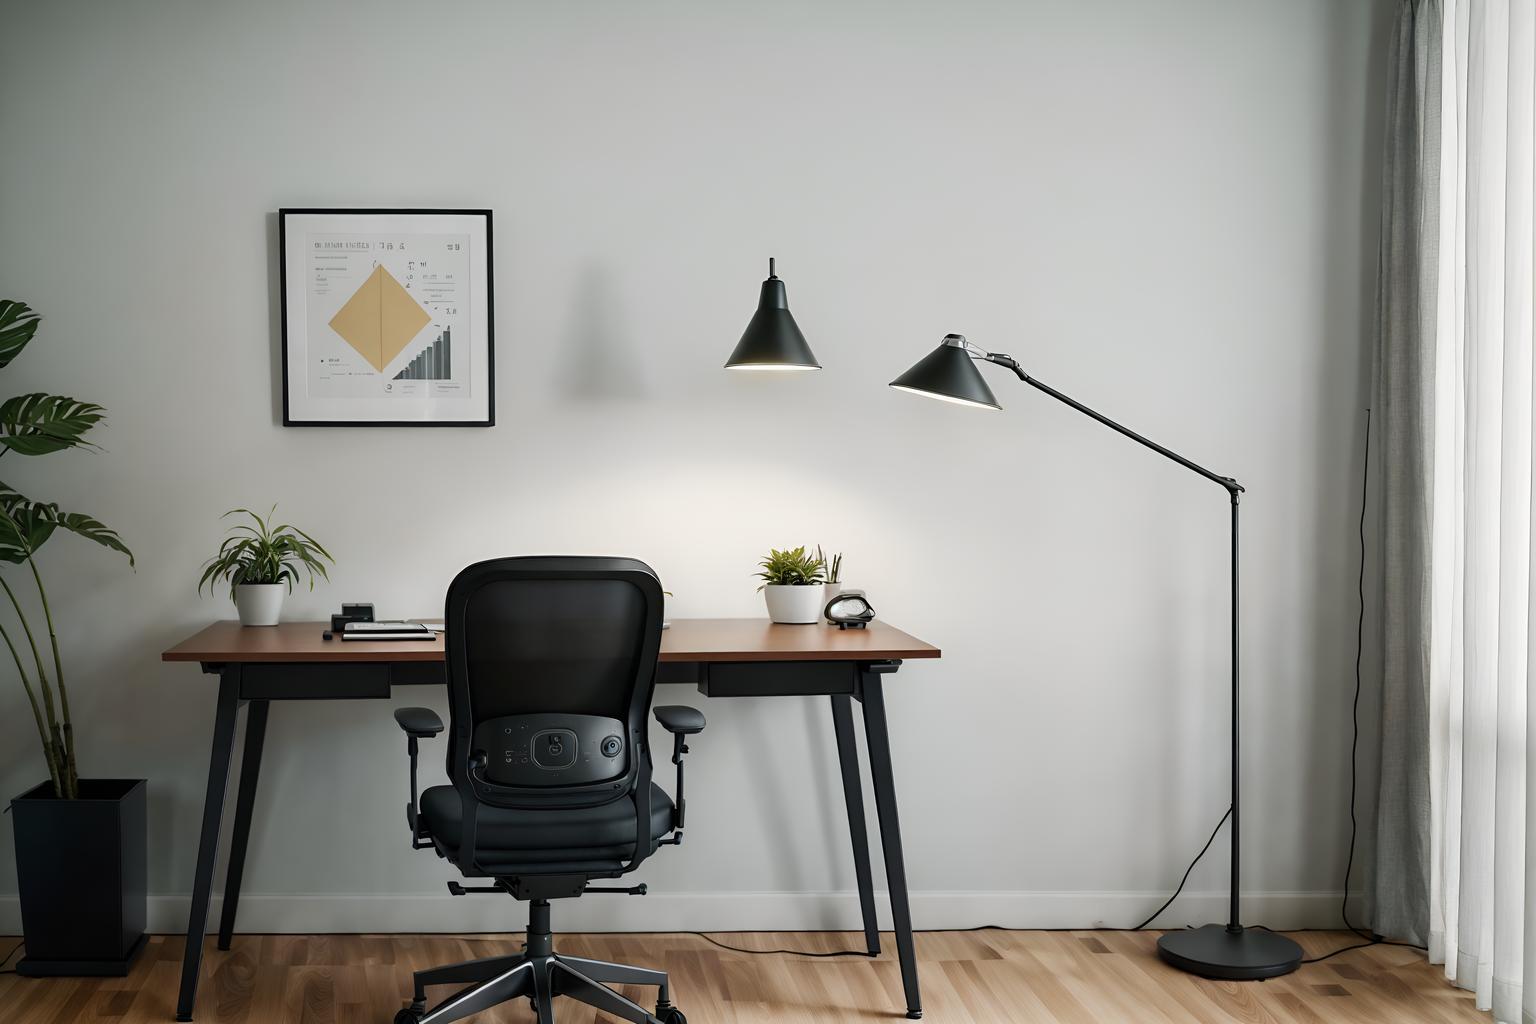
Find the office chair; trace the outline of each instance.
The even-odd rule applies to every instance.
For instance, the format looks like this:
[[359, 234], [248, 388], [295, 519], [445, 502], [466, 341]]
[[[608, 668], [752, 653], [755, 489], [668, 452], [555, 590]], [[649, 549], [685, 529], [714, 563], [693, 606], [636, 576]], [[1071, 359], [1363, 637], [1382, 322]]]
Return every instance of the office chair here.
[[[396, 1015], [395, 1024], [447, 1024], [517, 997], [529, 997], [540, 1024], [554, 1024], [553, 997], [563, 995], [635, 1024], [686, 1024], [686, 1017], [669, 1000], [668, 975], [663, 971], [561, 955], [553, 949], [549, 901], [598, 891], [644, 895], [645, 885], [628, 888], [589, 884], [631, 873], [659, 846], [681, 842], [684, 816], [683, 763], [687, 737], [704, 729], [704, 716], [691, 706], [656, 707], [655, 718], [673, 735], [673, 762], [677, 767], [676, 805], [653, 781], [646, 717], [651, 704], [662, 623], [662, 590], [654, 571], [636, 559], [585, 557], [513, 557], [482, 562], [464, 569], [449, 586], [446, 608], [446, 666], [451, 726], [446, 744], [449, 784], [417, 792], [417, 743], [444, 730], [440, 717], [428, 708], [398, 709], [394, 717], [408, 736], [411, 799], [406, 811], [414, 849], [432, 848], [467, 878], [494, 880], [477, 888], [449, 881], [452, 894], [499, 892], [530, 903], [524, 951], [415, 972], [414, 1000]], [[654, 1016], [603, 983], [658, 986]], [[448, 984], [467, 986], [427, 1011], [425, 988]]]

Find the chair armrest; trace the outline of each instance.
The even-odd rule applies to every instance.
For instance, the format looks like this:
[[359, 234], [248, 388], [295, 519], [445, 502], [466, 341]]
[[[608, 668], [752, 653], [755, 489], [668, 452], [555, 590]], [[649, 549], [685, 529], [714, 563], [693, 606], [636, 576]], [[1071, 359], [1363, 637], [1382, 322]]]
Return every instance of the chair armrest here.
[[690, 751], [684, 738], [701, 732], [705, 727], [705, 716], [698, 709], [688, 706], [675, 705], [654, 708], [654, 717], [672, 735], [674, 742], [672, 762], [677, 768], [675, 799], [675, 835], [672, 842], [681, 842], [686, 804], [684, 794], [684, 768], [683, 755]]
[[654, 708], [654, 716], [664, 729], [675, 735], [691, 735], [699, 733], [705, 728], [706, 723], [704, 714], [697, 709], [689, 706], [662, 706]]
[[427, 708], [413, 707], [396, 709], [394, 713], [395, 720], [403, 730], [412, 737], [429, 738], [438, 734], [445, 728], [437, 712]]
[[418, 762], [418, 742], [420, 738], [432, 738], [443, 730], [444, 726], [437, 713], [427, 708], [414, 707], [395, 709], [394, 716], [398, 724], [407, 735], [407, 751], [409, 759], [409, 802], [406, 809], [407, 822], [410, 828], [413, 850], [432, 846], [430, 839], [423, 834], [420, 823], [417, 766]]

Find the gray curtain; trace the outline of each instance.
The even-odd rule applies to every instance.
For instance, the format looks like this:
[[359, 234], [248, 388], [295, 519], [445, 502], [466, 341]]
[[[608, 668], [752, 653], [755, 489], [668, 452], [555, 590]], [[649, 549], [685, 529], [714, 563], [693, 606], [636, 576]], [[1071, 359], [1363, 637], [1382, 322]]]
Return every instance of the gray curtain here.
[[1375, 351], [1381, 499], [1382, 615], [1380, 700], [1381, 744], [1375, 856], [1369, 891], [1376, 932], [1425, 945], [1429, 930], [1430, 849], [1429, 727], [1429, 582], [1434, 404], [1434, 352], [1439, 222], [1441, 0], [1401, 0], [1395, 17], [1389, 69]]

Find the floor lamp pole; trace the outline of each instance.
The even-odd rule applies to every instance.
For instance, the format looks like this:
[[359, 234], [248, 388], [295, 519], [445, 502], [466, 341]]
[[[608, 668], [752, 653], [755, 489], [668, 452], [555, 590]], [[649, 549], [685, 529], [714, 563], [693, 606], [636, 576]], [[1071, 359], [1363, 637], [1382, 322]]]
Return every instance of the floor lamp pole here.
[[1229, 932], [1241, 932], [1239, 901], [1240, 835], [1240, 759], [1239, 676], [1240, 666], [1239, 649], [1239, 490], [1230, 490], [1231, 518], [1231, 595], [1230, 604], [1231, 626], [1231, 789], [1229, 918], [1227, 928]]
[[1261, 927], [1244, 928], [1240, 915], [1240, 834], [1239, 601], [1239, 500], [1244, 488], [1234, 479], [1213, 472], [1105, 416], [1030, 376], [1011, 356], [991, 352], [982, 358], [1012, 370], [1022, 381], [1226, 489], [1231, 506], [1231, 624], [1230, 847], [1230, 880], [1228, 924], [1214, 924], [1165, 934], [1157, 941], [1160, 956], [1173, 966], [1201, 976], [1231, 980], [1257, 980], [1287, 974], [1299, 967], [1302, 951], [1294, 941]]

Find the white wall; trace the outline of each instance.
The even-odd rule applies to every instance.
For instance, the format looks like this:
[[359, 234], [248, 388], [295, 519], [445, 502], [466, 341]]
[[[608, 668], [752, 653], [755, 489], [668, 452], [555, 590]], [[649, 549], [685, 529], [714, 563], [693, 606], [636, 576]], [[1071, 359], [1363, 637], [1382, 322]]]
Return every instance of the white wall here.
[[[139, 555], [138, 571], [72, 537], [53, 541], [42, 559], [60, 609], [85, 773], [149, 777], [154, 925], [180, 927], [193, 866], [216, 687], [192, 667], [159, 664], [159, 651], [231, 608], [193, 592], [227, 507], [274, 503], [338, 555], [333, 582], [291, 600], [291, 617], [319, 617], [350, 598], [395, 615], [432, 614], [456, 569], [485, 556], [532, 552], [624, 552], [656, 566], [682, 615], [760, 615], [750, 569], [766, 546], [823, 542], [890, 621], [944, 647], [942, 662], [907, 666], [888, 687], [907, 859], [919, 926], [1130, 924], [1157, 905], [1222, 812], [1226, 798], [1226, 501], [1223, 492], [1013, 381], [994, 376], [1001, 416], [916, 400], [883, 386], [949, 330], [1014, 354], [1037, 376], [1244, 484], [1246, 864], [1254, 916], [1272, 924], [1332, 924], [1345, 847], [1358, 470], [1374, 246], [1382, 5], [1315, 0], [866, 4], [186, 3], [10, 3], [0, 81], [0, 291], [46, 314], [34, 346], [2, 375], [5, 394], [51, 389], [105, 404], [104, 453], [6, 459], [3, 480], [113, 524]], [[301, 430], [278, 425], [274, 210], [283, 205], [492, 207], [495, 211], [499, 426], [488, 430]], [[584, 900], [567, 918], [588, 927], [822, 927], [856, 920], [829, 716], [820, 700], [710, 701], [710, 730], [693, 746], [688, 843], [647, 865], [648, 900]], [[447, 900], [445, 864], [406, 848], [404, 745], [382, 703], [284, 704], [273, 711], [242, 923], [254, 930], [508, 927], [519, 912], [496, 901]], [[768, 255], [778, 256], [794, 312], [826, 371], [809, 377], [758, 379], [719, 369], [752, 311]], [[20, 687], [0, 686], [0, 794], [16, 794], [41, 776]], [[1170, 925], [1220, 915], [1227, 859], [1223, 841], [1198, 870]], [[9, 835], [0, 844], [0, 893], [15, 892]], [[0, 926], [15, 928], [15, 902], [0, 895]]]

